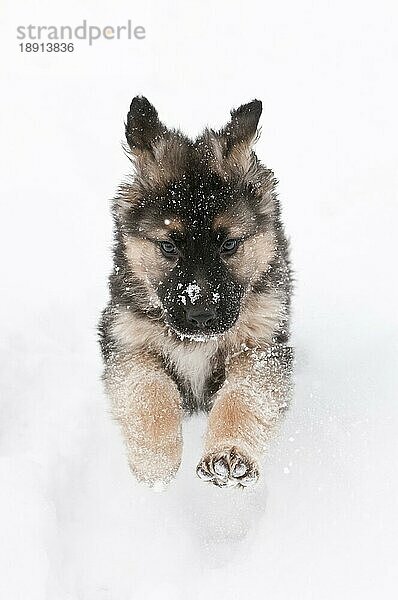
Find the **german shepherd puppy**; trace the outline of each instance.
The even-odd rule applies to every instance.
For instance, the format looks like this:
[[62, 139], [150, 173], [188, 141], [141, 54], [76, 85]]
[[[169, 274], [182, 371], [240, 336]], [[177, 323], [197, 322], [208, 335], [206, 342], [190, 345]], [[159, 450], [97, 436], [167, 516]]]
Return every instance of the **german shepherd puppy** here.
[[181, 419], [186, 412], [205, 411], [209, 413], [203, 455], [197, 467], [198, 477], [221, 487], [249, 486], [259, 478], [259, 462], [272, 433], [288, 406], [291, 393], [292, 350], [288, 347], [291, 282], [287, 243], [282, 226], [273, 172], [262, 165], [252, 150], [263, 105], [257, 99], [232, 111], [229, 123], [218, 132], [207, 128], [196, 140], [190, 140], [178, 130], [169, 129], [159, 120], [157, 111], [144, 96], [132, 100], [126, 123], [127, 152], [135, 168], [134, 176], [120, 187], [113, 204], [115, 230], [114, 269], [110, 276], [110, 302], [103, 313], [99, 328], [105, 365], [104, 380], [114, 416], [120, 424], [125, 440], [130, 468], [137, 478], [151, 485], [169, 481], [179, 469], [182, 451]]

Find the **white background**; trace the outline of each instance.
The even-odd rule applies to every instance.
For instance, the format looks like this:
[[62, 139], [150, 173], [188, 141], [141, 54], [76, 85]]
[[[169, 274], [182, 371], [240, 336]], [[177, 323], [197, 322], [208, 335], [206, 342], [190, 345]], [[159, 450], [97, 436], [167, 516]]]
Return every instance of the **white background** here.
[[[397, 317], [396, 271], [397, 171], [397, 10], [395, 2], [255, 1], [84, 2], [73, 0], [61, 4], [43, 0], [39, 2], [7, 2], [2, 19], [1, 166], [1, 411], [0, 434], [1, 556], [0, 597], [8, 600], [247, 599], [269, 598], [275, 600], [396, 599], [394, 565], [397, 552]], [[215, 489], [194, 478], [194, 467], [200, 456], [204, 417], [186, 422], [184, 463], [175, 483], [162, 495], [138, 487], [128, 472], [119, 431], [110, 418], [100, 382], [101, 365], [95, 331], [98, 315], [106, 302], [112, 233], [108, 202], [130, 165], [120, 149], [125, 115], [133, 95], [147, 94], [165, 122], [195, 136], [206, 124], [219, 128], [228, 118], [229, 109], [255, 97], [263, 99], [262, 137], [256, 148], [261, 159], [276, 171], [286, 227], [291, 239], [296, 281], [293, 322], [297, 356], [295, 401], [281, 433], [265, 460], [262, 483], [253, 492]], [[19, 25], [80, 25], [83, 19], [98, 25], [124, 25], [128, 18], [147, 29], [146, 41], [98, 41], [91, 48], [79, 41], [73, 54], [20, 54], [15, 28]]]

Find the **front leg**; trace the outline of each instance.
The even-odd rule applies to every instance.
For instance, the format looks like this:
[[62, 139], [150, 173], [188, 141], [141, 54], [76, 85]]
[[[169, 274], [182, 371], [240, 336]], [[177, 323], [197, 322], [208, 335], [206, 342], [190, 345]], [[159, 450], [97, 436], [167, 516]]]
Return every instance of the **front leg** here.
[[209, 416], [207, 432], [205, 438], [205, 453], [197, 468], [197, 473], [200, 478], [222, 487], [247, 486], [256, 482], [259, 476], [258, 462], [264, 452], [271, 437], [287, 408], [291, 397], [292, 349], [281, 344], [260, 350], [245, 350], [232, 357], [226, 369], [226, 381], [218, 393]]
[[181, 432], [182, 412], [179, 392], [176, 385], [163, 369], [157, 357], [145, 353], [128, 357], [120, 355], [112, 359], [106, 368], [104, 377], [106, 388], [111, 400], [113, 415], [120, 424], [125, 440], [129, 465], [137, 479], [152, 485], [158, 482], [168, 482], [175, 476], [181, 461], [182, 449], [182, 437]]

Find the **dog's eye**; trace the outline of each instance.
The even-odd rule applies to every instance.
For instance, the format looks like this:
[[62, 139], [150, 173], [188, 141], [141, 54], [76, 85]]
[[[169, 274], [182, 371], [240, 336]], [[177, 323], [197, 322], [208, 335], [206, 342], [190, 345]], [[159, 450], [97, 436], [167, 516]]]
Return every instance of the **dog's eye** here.
[[226, 239], [221, 246], [220, 251], [223, 254], [230, 255], [235, 253], [237, 249], [239, 244], [239, 240], [235, 239]]
[[167, 257], [172, 257], [176, 255], [177, 255], [177, 249], [174, 243], [173, 243], [169, 241], [163, 241], [160, 243], [160, 247], [163, 254]]

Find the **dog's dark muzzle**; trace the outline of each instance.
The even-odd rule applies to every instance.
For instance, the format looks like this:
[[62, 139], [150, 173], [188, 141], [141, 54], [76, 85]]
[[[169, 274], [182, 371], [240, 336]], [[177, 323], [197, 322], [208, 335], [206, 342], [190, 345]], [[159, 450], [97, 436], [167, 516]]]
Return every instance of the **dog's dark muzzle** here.
[[194, 329], [203, 332], [213, 328], [217, 323], [218, 317], [217, 312], [215, 308], [202, 305], [194, 305], [185, 309], [185, 315], [186, 321], [190, 329]]

